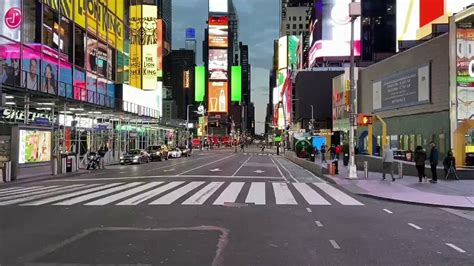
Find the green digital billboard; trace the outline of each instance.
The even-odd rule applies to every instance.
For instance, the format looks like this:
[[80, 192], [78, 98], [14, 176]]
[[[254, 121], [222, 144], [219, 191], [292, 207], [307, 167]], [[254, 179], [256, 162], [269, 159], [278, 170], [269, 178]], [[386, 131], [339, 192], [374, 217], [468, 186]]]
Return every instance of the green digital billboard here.
[[242, 70], [241, 66], [232, 66], [231, 69], [231, 101], [239, 101], [239, 103], [242, 99]]
[[195, 69], [195, 101], [198, 102], [202, 102], [204, 101], [205, 93], [205, 67], [203, 66], [196, 66]]

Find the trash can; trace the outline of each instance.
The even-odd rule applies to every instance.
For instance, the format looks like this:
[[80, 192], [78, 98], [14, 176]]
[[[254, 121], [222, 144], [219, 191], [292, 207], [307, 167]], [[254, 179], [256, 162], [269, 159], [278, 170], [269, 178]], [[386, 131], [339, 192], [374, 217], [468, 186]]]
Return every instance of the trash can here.
[[338, 161], [337, 159], [332, 162], [332, 163], [334, 175], [338, 175]]
[[347, 153], [345, 153], [343, 159], [343, 164], [344, 166], [348, 166], [349, 160], [349, 154]]
[[66, 172], [69, 173], [73, 171], [73, 156], [68, 156], [66, 160]]

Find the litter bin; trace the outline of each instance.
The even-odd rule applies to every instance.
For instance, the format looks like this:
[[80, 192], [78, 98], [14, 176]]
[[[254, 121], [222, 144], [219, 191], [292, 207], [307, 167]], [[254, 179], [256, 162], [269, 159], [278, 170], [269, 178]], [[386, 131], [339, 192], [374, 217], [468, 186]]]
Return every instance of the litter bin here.
[[73, 158], [72, 156], [68, 156], [66, 160], [66, 172], [68, 173], [72, 172], [73, 166]]
[[349, 161], [349, 154], [347, 153], [345, 153], [343, 159], [343, 165], [346, 166], [348, 165]]
[[338, 161], [337, 159], [332, 162], [333, 170], [334, 174], [337, 175], [338, 175]]

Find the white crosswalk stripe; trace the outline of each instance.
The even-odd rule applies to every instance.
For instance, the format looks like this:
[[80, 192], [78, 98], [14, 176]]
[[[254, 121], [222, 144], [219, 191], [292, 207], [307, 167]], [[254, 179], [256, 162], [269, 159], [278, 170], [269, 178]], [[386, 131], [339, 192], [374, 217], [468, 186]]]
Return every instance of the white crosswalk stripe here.
[[18, 187], [7, 189], [9, 190], [3, 190], [0, 192], [0, 196], [12, 194], [17, 193], [21, 193], [25, 191], [30, 191], [44, 188], [41, 186], [32, 186], [34, 187], [30, 187], [24, 188], [25, 187], [17, 188]]
[[276, 204], [280, 204], [297, 205], [297, 203], [286, 183], [272, 183], [273, 186], [276, 200]]
[[225, 182], [212, 182], [206, 186], [189, 198], [182, 203], [184, 205], [201, 205], [219, 189], [224, 183]]
[[234, 203], [237, 198], [241, 190], [244, 185], [244, 182], [232, 182], [223, 192], [216, 200], [213, 204], [216, 205], [223, 205], [226, 203]]
[[159, 187], [136, 196], [126, 200], [118, 203], [117, 205], [136, 205], [141, 203], [158, 195], [166, 191], [171, 189], [184, 183], [183, 181], [180, 181], [176, 182], [172, 182]]
[[265, 205], [265, 183], [263, 182], [252, 182], [247, 197], [245, 201], [247, 203], [253, 203], [256, 205]]
[[142, 184], [142, 182], [133, 182], [131, 183], [125, 184], [120, 186], [111, 188], [93, 193], [80, 196], [53, 204], [54, 205], [60, 205], [65, 206], [72, 205], [92, 199], [119, 191]]
[[326, 206], [337, 204], [348, 206], [363, 206], [364, 204], [329, 184], [323, 183], [315, 183], [311, 184], [305, 183], [267, 182], [247, 182], [250, 184], [245, 186], [246, 182], [174, 181], [170, 182], [160, 181], [153, 182], [134, 182], [126, 183], [120, 182], [105, 184], [101, 183], [45, 186], [42, 190], [25, 193], [11, 194], [0, 197], [0, 206], [5, 206], [17, 204], [21, 206], [39, 206], [49, 204], [63, 206], [77, 205], [90, 206], [104, 206], [109, 205], [130, 206], [142, 204], [155, 205], [181, 205], [185, 206], [208, 205], [220, 206], [229, 203], [249, 203], [257, 206], [270, 205], [307, 205], [315, 206], [319, 205]]

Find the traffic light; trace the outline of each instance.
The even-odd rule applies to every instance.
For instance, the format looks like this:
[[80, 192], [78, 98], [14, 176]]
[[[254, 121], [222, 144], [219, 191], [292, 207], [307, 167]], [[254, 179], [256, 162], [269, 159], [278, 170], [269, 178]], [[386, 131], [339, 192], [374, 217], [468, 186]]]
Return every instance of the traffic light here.
[[358, 114], [357, 119], [357, 125], [360, 126], [365, 126], [372, 125], [373, 123], [373, 117], [372, 115], [362, 114]]

